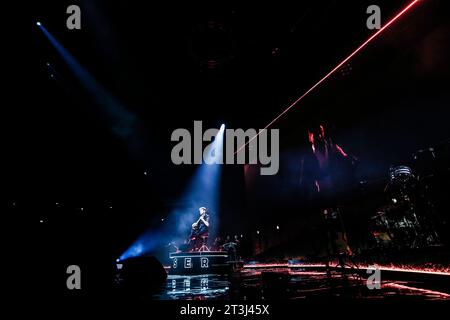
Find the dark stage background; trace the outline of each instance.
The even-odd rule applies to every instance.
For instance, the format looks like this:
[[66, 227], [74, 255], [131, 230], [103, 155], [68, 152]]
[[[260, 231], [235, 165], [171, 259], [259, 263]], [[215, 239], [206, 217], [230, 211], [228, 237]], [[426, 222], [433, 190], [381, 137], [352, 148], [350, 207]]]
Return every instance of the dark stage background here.
[[[172, 131], [177, 128], [192, 128], [194, 120], [203, 120], [204, 128], [219, 127], [222, 122], [229, 128], [262, 128], [286, 107], [373, 33], [366, 28], [366, 9], [370, 1], [349, 2], [321, 0], [288, 3], [276, 2], [247, 4], [231, 1], [212, 5], [208, 2], [157, 5], [152, 2], [111, 1], [41, 2], [34, 4], [30, 21], [31, 41], [28, 58], [31, 63], [30, 88], [24, 91], [14, 112], [17, 120], [11, 135], [16, 142], [11, 169], [6, 171], [8, 209], [29, 221], [34, 230], [32, 251], [39, 255], [47, 280], [57, 279], [54, 286], [64, 288], [66, 282], [57, 282], [65, 277], [65, 265], [77, 264], [85, 268], [90, 287], [108, 283], [109, 275], [103, 271], [147, 229], [158, 227], [177, 202], [195, 171], [196, 166], [174, 166], [170, 159]], [[441, 173], [435, 184], [433, 200], [444, 221], [448, 221], [449, 163], [449, 61], [450, 25], [445, 1], [424, 1], [397, 22], [273, 126], [280, 129], [281, 157], [278, 176], [260, 176], [253, 174], [257, 168], [225, 165], [222, 173], [219, 232], [223, 235], [241, 235], [248, 255], [253, 255], [257, 229], [264, 235], [263, 255], [315, 255], [324, 251], [320, 237], [320, 212], [331, 198], [342, 206], [350, 244], [359, 251], [370, 247], [368, 220], [385, 201], [384, 187], [389, 180], [389, 165], [404, 164], [414, 166], [413, 153], [432, 146], [439, 152], [436, 167]], [[313, 157], [307, 131], [320, 125], [349, 154], [357, 158], [355, 169], [339, 178], [343, 185], [324, 199], [311, 183], [321, 173], [307, 160]], [[36, 25], [38, 19], [124, 107], [111, 119], [80, 84]], [[82, 7], [82, 30], [67, 30], [65, 10], [70, 3]], [[383, 22], [394, 15], [408, 1], [379, 1]]]

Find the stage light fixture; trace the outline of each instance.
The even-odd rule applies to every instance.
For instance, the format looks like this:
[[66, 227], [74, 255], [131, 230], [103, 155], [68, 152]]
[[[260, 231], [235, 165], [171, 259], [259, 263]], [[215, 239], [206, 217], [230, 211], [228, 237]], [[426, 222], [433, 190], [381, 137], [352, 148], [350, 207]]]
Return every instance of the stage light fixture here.
[[[141, 125], [137, 116], [127, 108], [103, 86], [99, 83], [91, 73], [84, 67], [80, 63], [45, 27], [38, 22], [39, 28], [50, 42], [54, 48], [61, 57], [74, 76], [96, 103], [96, 107], [98, 107], [102, 113], [103, 117], [109, 125], [112, 134], [125, 141], [126, 145], [132, 153], [136, 156], [139, 148], [139, 135], [136, 129]], [[51, 78], [58, 78], [54, 74]], [[54, 69], [50, 65], [49, 69]]]

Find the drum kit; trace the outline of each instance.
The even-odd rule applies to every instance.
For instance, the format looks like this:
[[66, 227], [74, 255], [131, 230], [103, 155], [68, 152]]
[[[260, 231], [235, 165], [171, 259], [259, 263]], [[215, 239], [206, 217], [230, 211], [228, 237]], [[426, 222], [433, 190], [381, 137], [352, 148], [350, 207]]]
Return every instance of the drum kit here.
[[[380, 208], [376, 214], [371, 217], [370, 222], [370, 230], [378, 248], [417, 248], [430, 246], [440, 244], [439, 236], [436, 230], [436, 224], [440, 224], [433, 213], [433, 200], [428, 192], [432, 187], [433, 175], [440, 170], [436, 164], [439, 163], [438, 154], [434, 148], [427, 148], [429, 149], [419, 150], [413, 154], [413, 165], [415, 170], [408, 166], [404, 165], [391, 166], [389, 170], [389, 180], [384, 190], [387, 200], [387, 204]], [[446, 145], [448, 148], [448, 141]]]
[[407, 248], [415, 248], [433, 244], [433, 239], [429, 239], [424, 231], [423, 224], [418, 218], [414, 210], [406, 211], [407, 212], [398, 209], [393, 206], [386, 206], [383, 210], [378, 212], [371, 219], [371, 231], [378, 247]]

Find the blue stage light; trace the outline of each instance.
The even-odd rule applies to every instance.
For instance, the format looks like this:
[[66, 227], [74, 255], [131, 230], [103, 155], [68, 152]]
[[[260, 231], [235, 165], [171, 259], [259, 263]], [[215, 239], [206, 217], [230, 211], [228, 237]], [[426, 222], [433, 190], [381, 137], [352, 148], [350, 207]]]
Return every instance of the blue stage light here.
[[102, 112], [104, 118], [108, 123], [113, 134], [126, 142], [131, 152], [138, 152], [142, 139], [137, 135], [140, 124], [136, 115], [128, 110], [123, 104], [95, 79], [91, 73], [83, 66], [79, 62], [44, 26], [37, 22], [40, 29], [63, 59], [83, 87], [92, 97]]

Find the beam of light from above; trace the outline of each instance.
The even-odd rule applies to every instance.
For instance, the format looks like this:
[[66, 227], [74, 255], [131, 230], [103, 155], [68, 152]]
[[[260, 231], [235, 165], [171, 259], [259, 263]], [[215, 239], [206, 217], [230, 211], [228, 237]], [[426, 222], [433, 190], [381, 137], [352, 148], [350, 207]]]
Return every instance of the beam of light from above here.
[[356, 49], [329, 72], [289, 106], [277, 116], [261, 130], [247, 142], [240, 147], [235, 153], [236, 154], [244, 148], [252, 141], [260, 135], [263, 131], [267, 129], [303, 99], [311, 92], [334, 73], [336, 71], [350, 60], [354, 56], [366, 46], [374, 39], [377, 37], [385, 30], [416, 4], [422, 0], [414, 0], [389, 21], [381, 28], [371, 36], [365, 41]]
[[212, 237], [218, 224], [218, 217], [219, 199], [221, 176], [221, 172], [223, 156], [223, 145], [225, 128], [223, 124], [215, 136], [214, 142], [210, 144], [211, 148], [204, 155], [204, 163], [200, 165], [181, 199], [182, 202], [188, 204], [182, 211], [179, 219], [182, 223], [178, 223], [178, 233], [183, 234], [186, 232], [186, 228], [190, 228], [192, 222], [198, 220], [198, 208], [202, 206], [207, 207], [212, 221], [210, 229], [211, 238]]
[[138, 150], [138, 143], [139, 139], [136, 136], [137, 132], [138, 120], [134, 114], [132, 113], [101, 85], [90, 73], [87, 69], [83, 67], [73, 55], [57, 40], [53, 36], [41, 23], [37, 22], [38, 26], [74, 74], [77, 79], [88, 93], [93, 97], [111, 126], [113, 133], [118, 137], [125, 140], [130, 150], [134, 151]]
[[203, 206], [207, 207], [211, 218], [211, 225], [209, 229], [210, 239], [213, 239], [216, 230], [219, 222], [219, 213], [218, 215], [221, 175], [221, 160], [223, 156], [223, 146], [225, 126], [222, 125], [215, 135], [215, 139], [210, 145], [209, 151], [205, 152], [204, 157], [204, 163], [199, 166], [188, 186], [180, 199], [177, 200], [178, 205], [167, 217], [159, 228], [152, 228], [143, 234], [120, 256], [120, 260], [124, 260], [128, 258], [145, 255], [156, 251], [169, 243], [178, 245], [187, 239], [192, 223], [196, 221], [199, 217], [199, 213], [198, 209]]
[[200, 165], [180, 201], [186, 204], [186, 208], [182, 208], [178, 214], [180, 222], [177, 225], [178, 234], [184, 234], [191, 224], [198, 219], [198, 207], [203, 206], [208, 208], [211, 219], [210, 236], [211, 239], [218, 224], [219, 217], [218, 213], [221, 175], [221, 171], [222, 165], [220, 163], [223, 156], [223, 144], [225, 127], [223, 124], [217, 133], [214, 141], [208, 154], [204, 155], [204, 163]]

